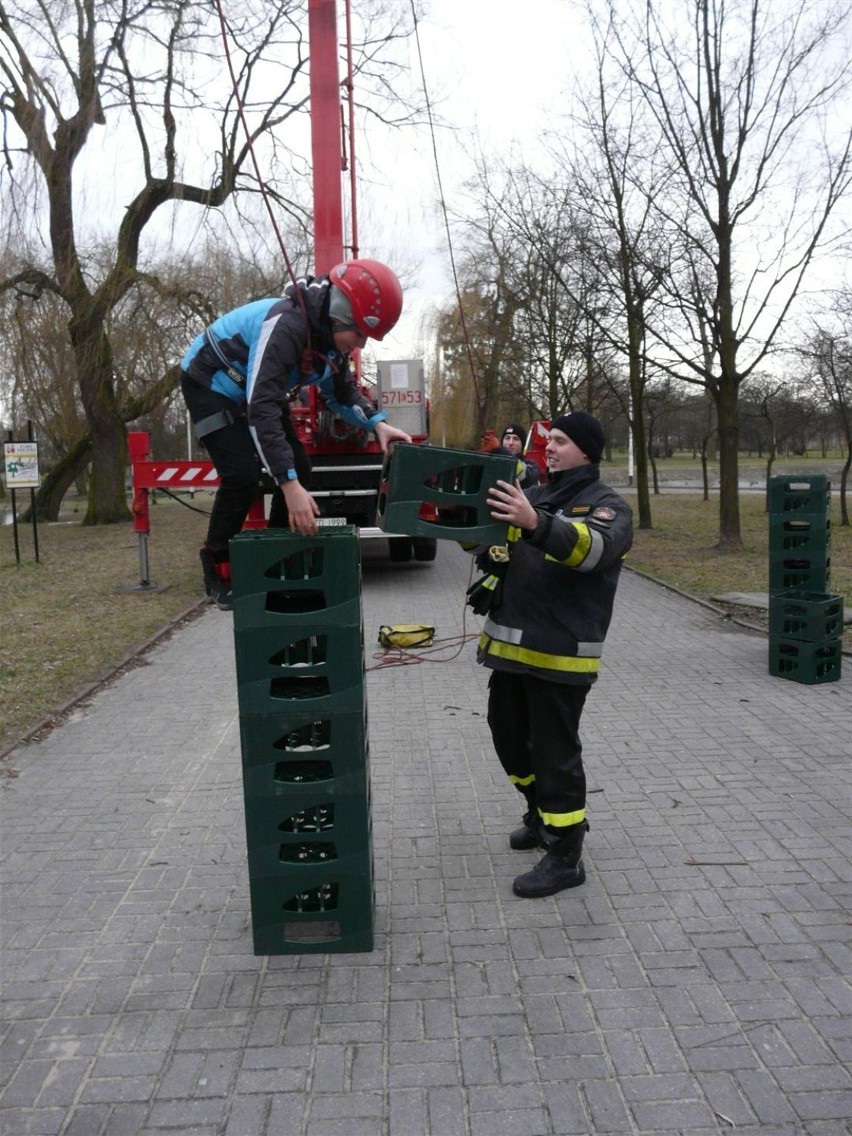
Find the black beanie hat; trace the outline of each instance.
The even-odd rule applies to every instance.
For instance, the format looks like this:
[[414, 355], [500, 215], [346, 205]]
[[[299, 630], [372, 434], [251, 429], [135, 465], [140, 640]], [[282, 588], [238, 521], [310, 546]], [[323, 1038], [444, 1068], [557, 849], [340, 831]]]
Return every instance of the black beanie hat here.
[[509, 424], [504, 429], [502, 433], [501, 438], [505, 437], [507, 433], [512, 433], [519, 437], [522, 443], [526, 443], [527, 432], [523, 427], [517, 424]]
[[600, 421], [594, 416], [584, 411], [576, 411], [558, 417], [551, 422], [551, 429], [558, 429], [572, 440], [583, 452], [593, 464], [599, 463], [605, 446], [605, 435]]

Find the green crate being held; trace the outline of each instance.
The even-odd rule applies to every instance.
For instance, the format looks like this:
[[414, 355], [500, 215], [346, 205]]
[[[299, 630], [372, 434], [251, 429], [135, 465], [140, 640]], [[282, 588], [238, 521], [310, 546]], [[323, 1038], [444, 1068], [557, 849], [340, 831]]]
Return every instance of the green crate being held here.
[[513, 483], [517, 474], [517, 459], [507, 454], [489, 454], [422, 445], [397, 444], [385, 459], [379, 495], [377, 522], [383, 532], [484, 544], [506, 544], [507, 525], [493, 521], [487, 503], [488, 491], [500, 480]]

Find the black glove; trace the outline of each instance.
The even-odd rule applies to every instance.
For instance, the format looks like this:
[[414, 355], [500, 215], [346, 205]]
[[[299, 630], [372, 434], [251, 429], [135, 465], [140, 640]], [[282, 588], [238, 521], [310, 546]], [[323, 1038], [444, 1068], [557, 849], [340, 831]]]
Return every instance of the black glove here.
[[495, 571], [484, 576], [473, 583], [466, 593], [467, 597], [466, 604], [471, 607], [475, 614], [482, 616], [500, 607], [502, 597], [503, 581], [507, 565], [500, 564], [496, 566]]
[[486, 615], [490, 610], [493, 602], [494, 594], [493, 588], [496, 581], [494, 576], [490, 575], [482, 577], [473, 583], [466, 593], [467, 597], [466, 604], [471, 607], [474, 613], [481, 616]]

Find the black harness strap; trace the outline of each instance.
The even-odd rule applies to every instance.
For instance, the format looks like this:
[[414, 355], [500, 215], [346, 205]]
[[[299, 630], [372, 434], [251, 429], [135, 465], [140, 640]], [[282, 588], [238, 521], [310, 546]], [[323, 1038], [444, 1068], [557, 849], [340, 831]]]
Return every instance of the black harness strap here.
[[226, 409], [207, 416], [192, 425], [197, 441], [201, 443], [204, 437], [227, 426], [232, 425], [244, 416], [244, 411], [237, 410], [233, 411]]

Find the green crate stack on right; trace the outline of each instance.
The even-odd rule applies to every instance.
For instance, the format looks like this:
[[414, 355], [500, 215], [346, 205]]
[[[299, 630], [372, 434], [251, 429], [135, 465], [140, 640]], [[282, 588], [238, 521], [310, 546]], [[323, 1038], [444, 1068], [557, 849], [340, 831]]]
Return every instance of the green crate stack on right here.
[[769, 482], [769, 674], [806, 684], [817, 684], [839, 680], [841, 672], [843, 617], [843, 601], [841, 596], [829, 593], [831, 558], [830, 483], [825, 475], [772, 477]]

